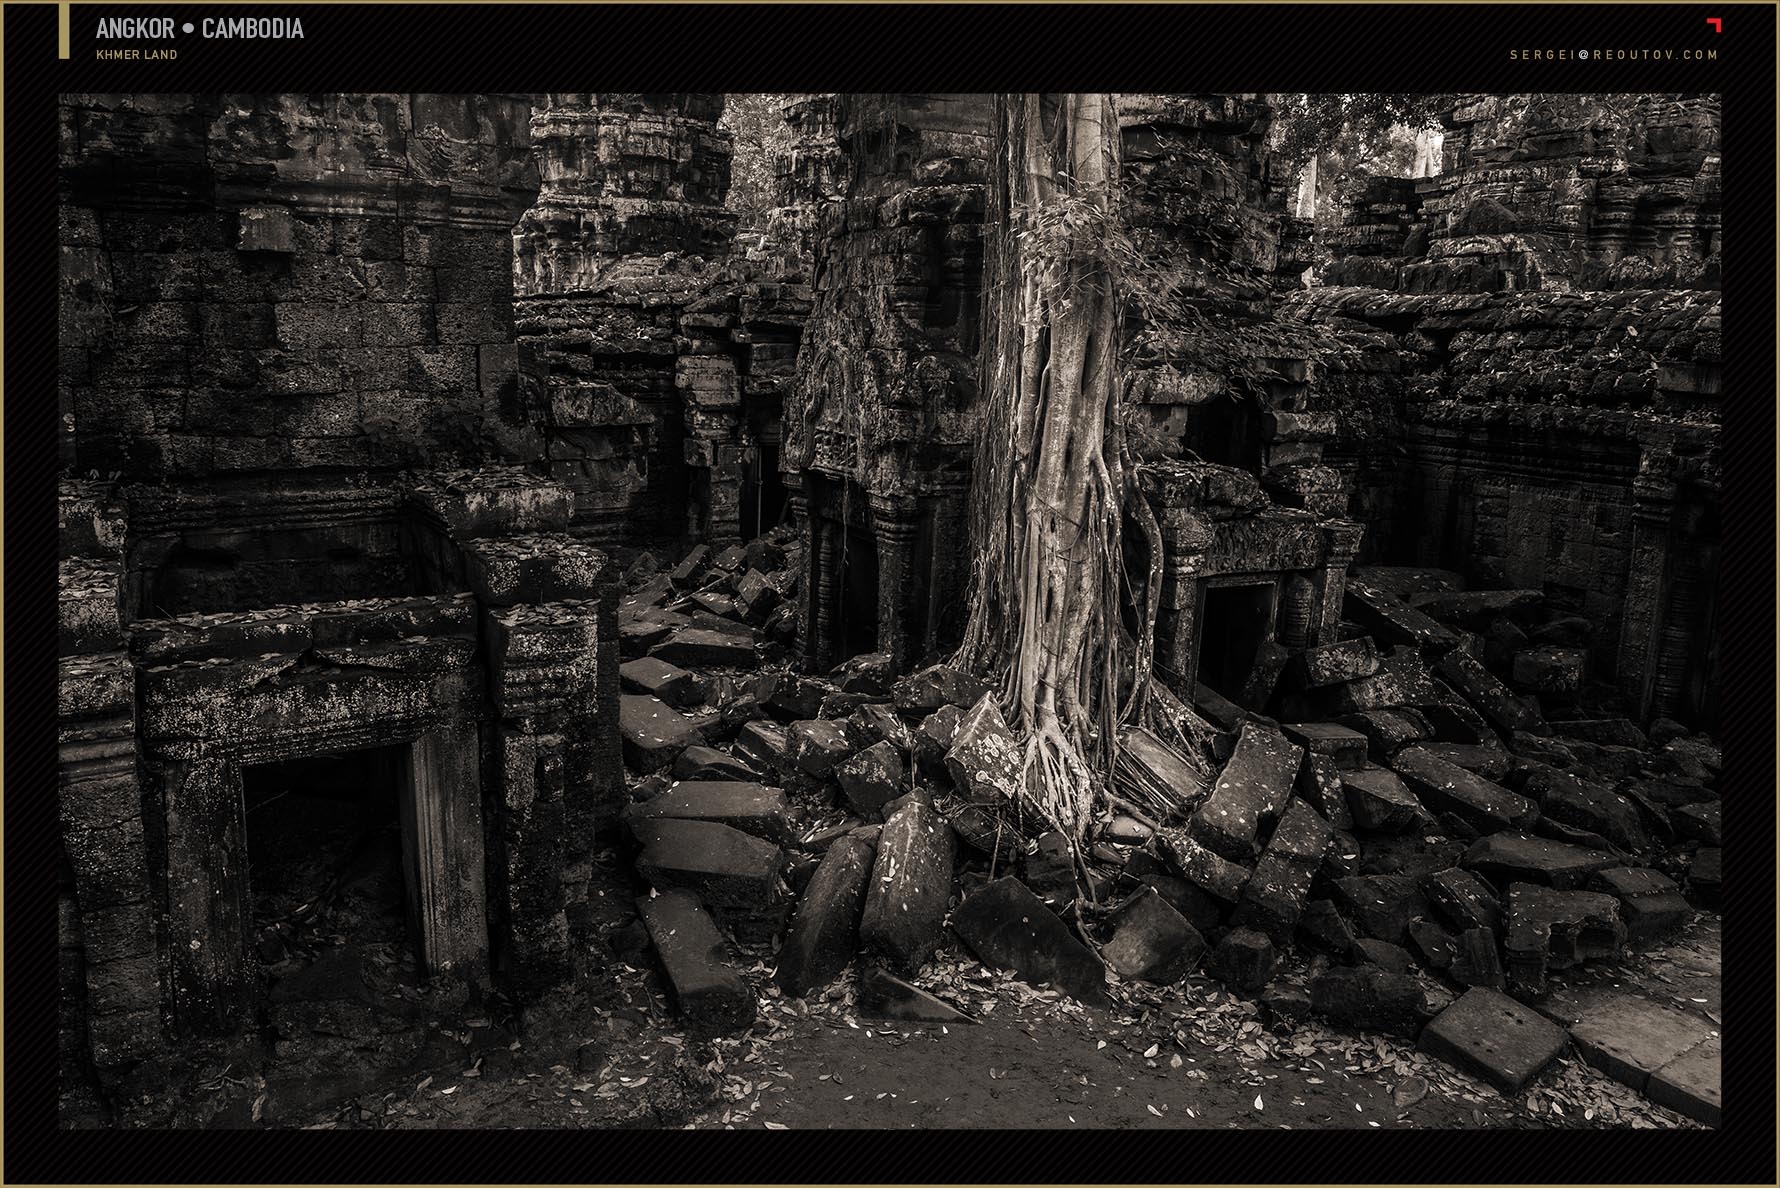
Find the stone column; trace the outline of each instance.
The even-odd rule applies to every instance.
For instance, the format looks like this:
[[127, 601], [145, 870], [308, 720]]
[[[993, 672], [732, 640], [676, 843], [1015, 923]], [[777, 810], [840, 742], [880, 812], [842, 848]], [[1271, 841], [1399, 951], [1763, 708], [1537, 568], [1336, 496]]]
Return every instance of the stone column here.
[[804, 648], [807, 666], [814, 671], [826, 672], [837, 663], [838, 640], [837, 608], [842, 593], [841, 554], [845, 525], [829, 517], [825, 508], [812, 508], [810, 520], [814, 560], [811, 600], [812, 610], [810, 629]]
[[913, 498], [872, 495], [869, 502], [877, 551], [878, 581], [877, 651], [890, 655], [893, 672], [905, 672], [925, 641], [918, 592], [916, 552], [920, 526], [918, 505]]
[[1668, 581], [1677, 489], [1673, 474], [1673, 456], [1663, 451], [1645, 450], [1632, 489], [1632, 538], [1617, 656], [1617, 681], [1640, 717], [1649, 718], [1663, 631], [1663, 615], [1668, 598]]

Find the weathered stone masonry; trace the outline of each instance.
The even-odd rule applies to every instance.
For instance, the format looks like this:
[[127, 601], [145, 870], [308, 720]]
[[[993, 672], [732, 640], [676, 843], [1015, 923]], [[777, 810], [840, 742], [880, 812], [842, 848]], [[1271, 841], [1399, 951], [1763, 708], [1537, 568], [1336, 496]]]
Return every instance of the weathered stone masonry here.
[[1341, 417], [1330, 455], [1353, 487], [1353, 515], [1366, 523], [1365, 560], [1448, 566], [1480, 585], [1536, 589], [1583, 621], [1592, 672], [1619, 685], [1634, 715], [1712, 724], [1717, 644], [1712, 612], [1719, 540], [1717, 439], [1721, 357], [1718, 104], [1703, 96], [1644, 96], [1630, 129], [1611, 137], [1589, 107], [1518, 97], [1468, 96], [1446, 115], [1446, 170], [1436, 178], [1378, 181], [1351, 207], [1323, 285], [1287, 300], [1286, 316], [1337, 334], [1318, 359], [1311, 406]]
[[62, 103], [61, 373], [64, 460], [71, 477], [63, 483], [59, 802], [65, 855], [63, 963], [86, 1014], [89, 1057], [104, 1071], [155, 1054], [164, 1032], [230, 1032], [249, 1023], [262, 980], [252, 943], [253, 875], [244, 837], [242, 771], [253, 764], [396, 746], [408, 896], [424, 970], [474, 983], [536, 984], [566, 971], [594, 822], [617, 811], [615, 580], [603, 555], [570, 537], [571, 493], [544, 477], [543, 386], [513, 340], [510, 230], [535, 193], [526, 96], [182, 96], [67, 96]]

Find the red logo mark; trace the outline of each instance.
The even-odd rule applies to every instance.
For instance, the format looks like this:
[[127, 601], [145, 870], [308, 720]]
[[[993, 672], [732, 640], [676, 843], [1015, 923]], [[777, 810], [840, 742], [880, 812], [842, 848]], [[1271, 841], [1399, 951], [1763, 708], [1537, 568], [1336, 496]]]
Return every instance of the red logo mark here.
[[1706, 23], [1713, 26], [1715, 34], [1722, 34], [1722, 18], [1706, 18]]

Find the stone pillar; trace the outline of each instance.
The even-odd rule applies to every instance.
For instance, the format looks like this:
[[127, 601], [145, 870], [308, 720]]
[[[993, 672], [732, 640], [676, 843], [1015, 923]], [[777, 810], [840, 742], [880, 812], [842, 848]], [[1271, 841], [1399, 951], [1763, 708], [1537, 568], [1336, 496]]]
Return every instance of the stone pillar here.
[[927, 640], [919, 596], [917, 545], [920, 531], [919, 509], [914, 499], [872, 495], [869, 502], [877, 551], [878, 579], [878, 608], [877, 651], [890, 655], [893, 672], [905, 672]]
[[830, 517], [826, 508], [812, 508], [810, 521], [813, 558], [810, 630], [805, 645], [806, 664], [813, 671], [826, 672], [836, 664], [839, 647], [837, 612], [842, 592], [841, 554], [845, 525]]
[[1673, 455], [1649, 449], [1641, 457], [1632, 489], [1632, 538], [1617, 657], [1617, 683], [1643, 719], [1651, 715], [1668, 595], [1669, 554], [1673, 543], [1676, 494]]
[[740, 542], [740, 502], [744, 469], [742, 461], [743, 407], [734, 359], [727, 356], [683, 356], [676, 361], [676, 384], [685, 399], [687, 436], [684, 442], [684, 455], [693, 479], [687, 511], [688, 533], [716, 547]]

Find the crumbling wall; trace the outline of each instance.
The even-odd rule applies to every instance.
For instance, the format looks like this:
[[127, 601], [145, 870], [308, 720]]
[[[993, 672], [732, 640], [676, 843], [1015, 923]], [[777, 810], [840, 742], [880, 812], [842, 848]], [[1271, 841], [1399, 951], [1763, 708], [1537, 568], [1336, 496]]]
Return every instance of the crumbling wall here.
[[574, 533], [597, 544], [680, 536], [733, 539], [740, 456], [740, 397], [731, 366], [682, 358], [679, 315], [717, 279], [737, 218], [723, 206], [729, 183], [731, 137], [717, 125], [723, 102], [720, 94], [644, 94], [551, 94], [530, 119], [542, 190], [513, 230], [513, 273], [520, 344], [537, 353], [547, 378], [546, 436], [550, 474], [575, 493]]
[[60, 376], [64, 461], [75, 470], [175, 478], [329, 469], [468, 464], [490, 454], [518, 459], [537, 453], [535, 415], [521, 382], [513, 338], [508, 246], [504, 234], [536, 189], [527, 144], [528, 98], [516, 95], [170, 95], [65, 95], [60, 105]]
[[[800, 637], [808, 664], [824, 669], [843, 658], [844, 616], [871, 621], [858, 626], [901, 670], [921, 655], [940, 650], [959, 628], [965, 557], [955, 543], [963, 539], [974, 428], [985, 168], [989, 144], [990, 98], [985, 95], [848, 94], [836, 99], [839, 145], [847, 160], [848, 197], [821, 206], [813, 278], [813, 305], [784, 418], [783, 468], [805, 544], [800, 591]], [[848, 591], [848, 575], [867, 588]]]
[[61, 302], [63, 449], [58, 808], [62, 824], [65, 1009], [83, 1016], [87, 1055], [108, 1080], [152, 1064], [168, 1025], [182, 1034], [233, 1033], [249, 1024], [281, 944], [256, 944], [242, 774], [252, 766], [374, 750], [397, 755], [414, 938], [433, 982], [484, 983], [490, 971], [520, 990], [565, 976], [586, 911], [593, 827], [618, 811], [616, 588], [604, 555], [569, 536], [571, 494], [546, 477], [541, 386], [513, 339], [511, 228], [535, 192], [526, 96], [69, 96], [63, 102]]
[[1350, 206], [1330, 244], [1337, 258], [1323, 278], [1330, 284], [1368, 286], [1415, 293], [1574, 289], [1718, 288], [1721, 232], [1720, 105], [1715, 95], [1652, 95], [1640, 96], [1627, 112], [1610, 111], [1606, 97], [1579, 95], [1465, 95], [1444, 114], [1444, 168], [1436, 178], [1375, 178]]
[[1446, 172], [1432, 179], [1381, 179], [1358, 197], [1335, 240], [1326, 285], [1287, 298], [1281, 311], [1319, 343], [1307, 408], [1340, 416], [1328, 454], [1351, 488], [1350, 514], [1368, 525], [1363, 560], [1447, 566], [1478, 585], [1535, 589], [1583, 622], [1592, 675], [1617, 683], [1634, 715], [1709, 724], [1715, 712], [1712, 595], [1718, 548], [1717, 435], [1722, 333], [1718, 291], [1718, 104], [1707, 96], [1646, 96], [1631, 125], [1611, 135], [1599, 109], [1577, 97], [1467, 97], [1446, 114]]

